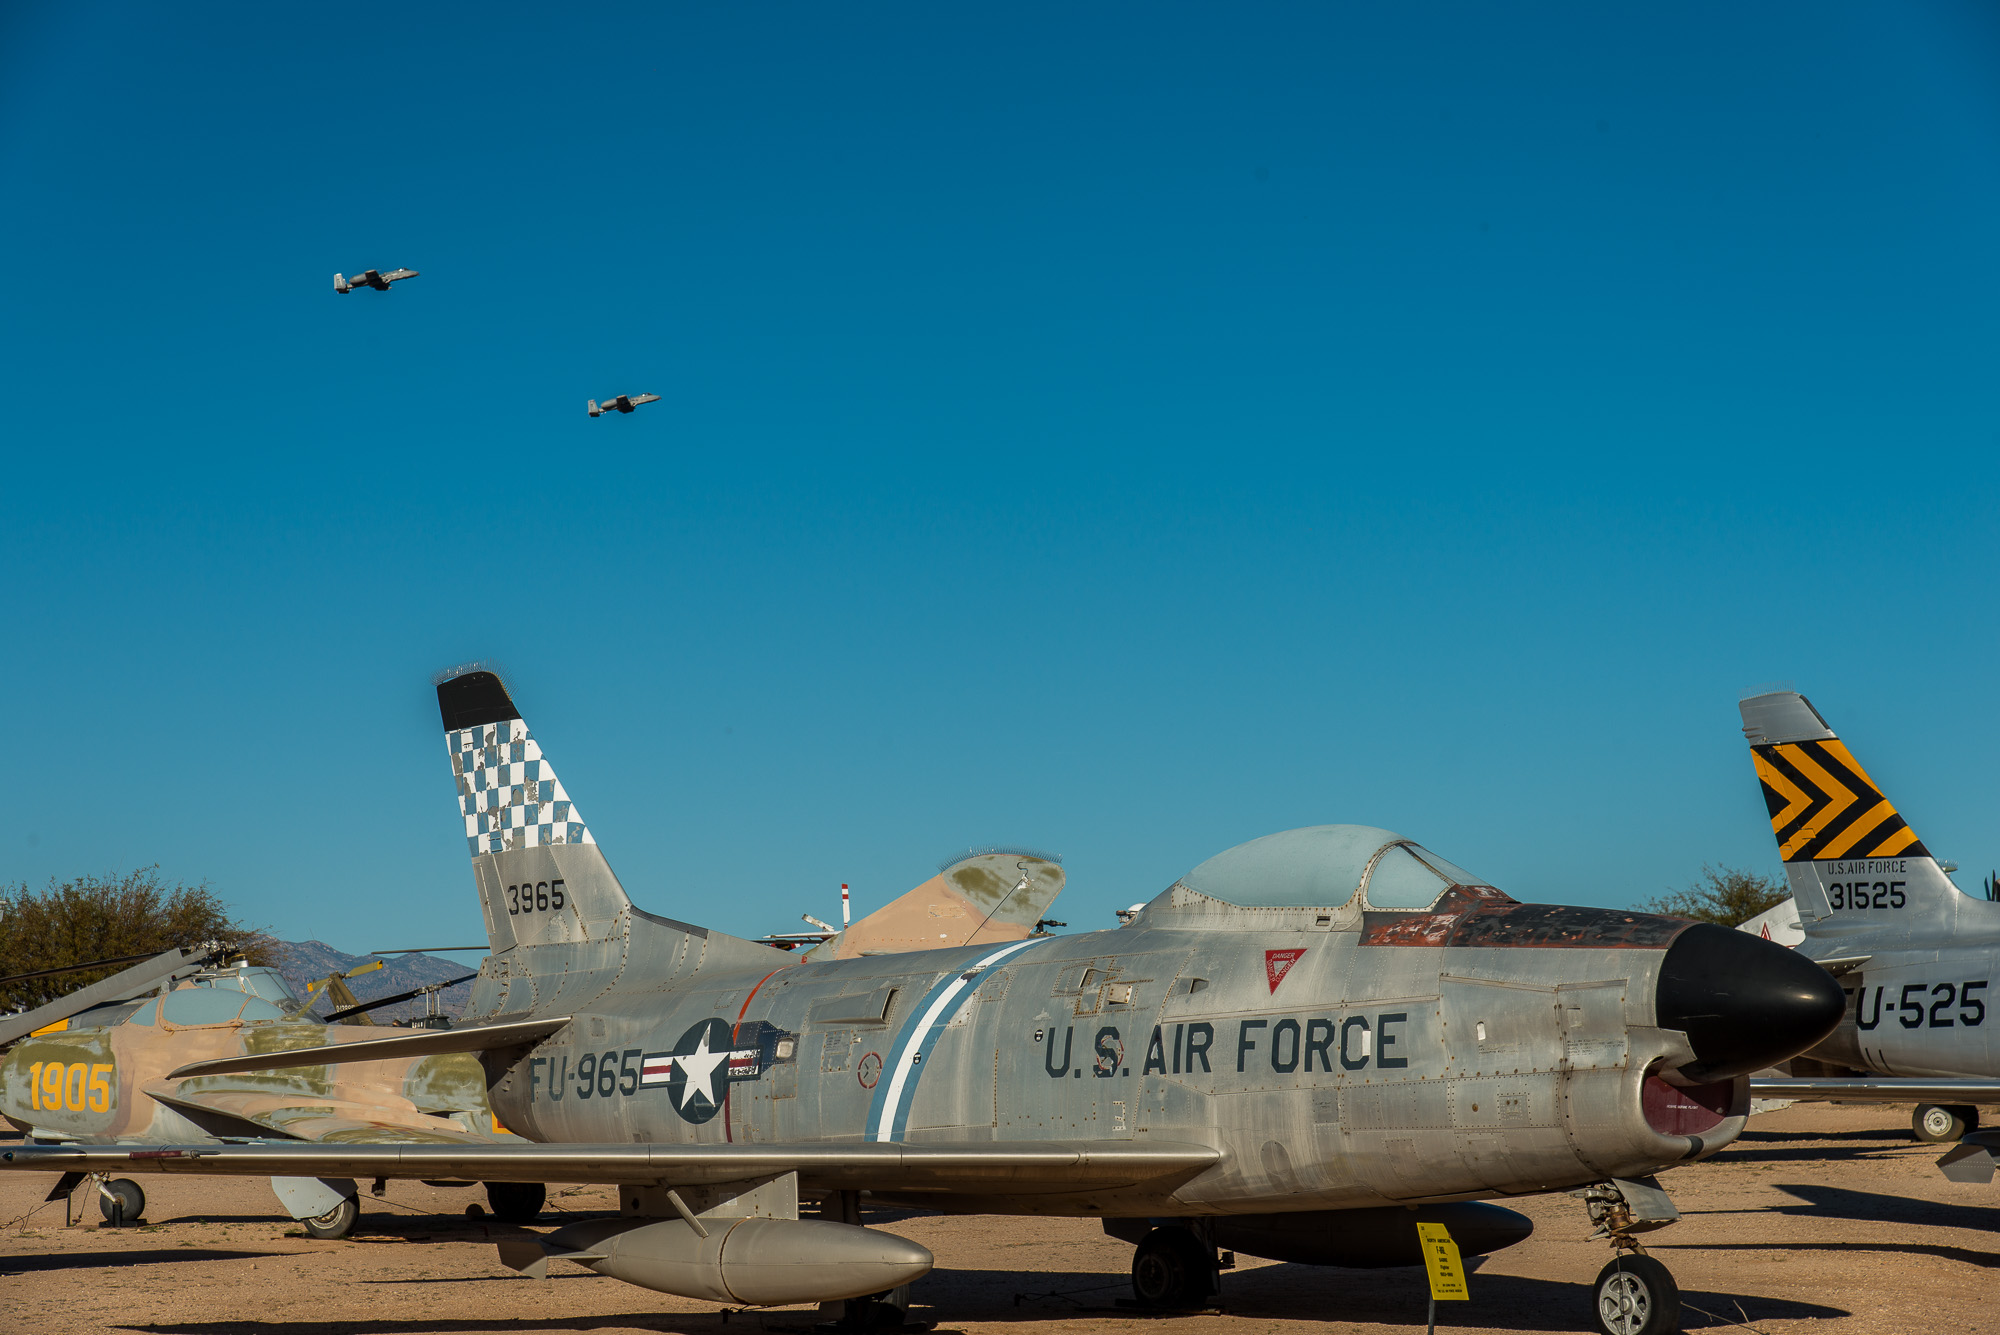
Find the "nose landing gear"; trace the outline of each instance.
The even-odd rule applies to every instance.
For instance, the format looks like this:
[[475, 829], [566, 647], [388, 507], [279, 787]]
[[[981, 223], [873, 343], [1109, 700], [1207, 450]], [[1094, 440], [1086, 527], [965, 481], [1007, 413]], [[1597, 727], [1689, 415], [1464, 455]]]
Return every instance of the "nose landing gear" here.
[[1609, 1335], [1658, 1335], [1679, 1330], [1679, 1295], [1677, 1285], [1664, 1265], [1649, 1256], [1635, 1253], [1617, 1255], [1600, 1273], [1595, 1284], [1595, 1306], [1599, 1329]]
[[1581, 1197], [1596, 1228], [1592, 1236], [1610, 1242], [1615, 1256], [1598, 1274], [1593, 1289], [1593, 1311], [1602, 1335], [1662, 1335], [1679, 1330], [1680, 1303], [1678, 1287], [1665, 1265], [1647, 1255], [1634, 1235], [1667, 1226], [1681, 1217], [1666, 1194], [1651, 1177], [1639, 1181], [1611, 1180], [1571, 1194]]

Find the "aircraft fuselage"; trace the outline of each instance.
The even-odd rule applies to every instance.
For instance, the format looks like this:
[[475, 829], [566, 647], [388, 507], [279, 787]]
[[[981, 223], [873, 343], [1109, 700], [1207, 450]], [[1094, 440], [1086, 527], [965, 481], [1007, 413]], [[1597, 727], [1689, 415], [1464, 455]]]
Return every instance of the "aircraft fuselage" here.
[[1650, 945], [1453, 947], [1402, 941], [1378, 924], [1338, 932], [1305, 910], [1269, 931], [1132, 927], [1065, 937], [702, 976], [665, 989], [611, 989], [559, 1034], [495, 1073], [492, 1103], [508, 1127], [543, 1142], [688, 1144], [883, 1140], [909, 1142], [1156, 1139], [1217, 1145], [1224, 1163], [1163, 1198], [1139, 1199], [1109, 1192], [954, 1198], [943, 1208], [1022, 1213], [1256, 1213], [1537, 1192], [1647, 1173], [1718, 1150], [1741, 1130], [1745, 1106], [1728, 1080], [1691, 1091], [1667, 1085], [1653, 1070], [1687, 1060], [1686, 1040], [1655, 1025], [1654, 996], [1667, 940], [1686, 923], [1658, 918]]

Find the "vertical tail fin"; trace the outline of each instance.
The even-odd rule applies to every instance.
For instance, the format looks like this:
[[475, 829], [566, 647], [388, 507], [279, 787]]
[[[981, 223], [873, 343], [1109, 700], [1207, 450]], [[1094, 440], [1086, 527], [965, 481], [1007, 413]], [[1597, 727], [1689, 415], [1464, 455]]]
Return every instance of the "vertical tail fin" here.
[[873, 954], [886, 954], [1027, 939], [1039, 927], [1043, 914], [1065, 885], [1059, 858], [1051, 854], [997, 848], [973, 851], [944, 863], [940, 873], [817, 946], [806, 956], [815, 962]]
[[781, 952], [634, 907], [503, 684], [493, 671], [471, 666], [447, 673], [436, 682], [440, 713], [493, 955], [484, 963], [470, 1005], [478, 1015], [581, 1004], [621, 977], [636, 975], [657, 984], [705, 968], [772, 970], [792, 961]]
[[1805, 697], [1793, 691], [1758, 694], [1739, 703], [1745, 732], [1807, 940], [1900, 929], [1915, 935], [1950, 924], [1962, 897], [1913, 830]]
[[438, 700], [467, 839], [493, 948], [605, 939], [632, 905], [497, 674], [474, 668], [446, 676], [437, 683]]

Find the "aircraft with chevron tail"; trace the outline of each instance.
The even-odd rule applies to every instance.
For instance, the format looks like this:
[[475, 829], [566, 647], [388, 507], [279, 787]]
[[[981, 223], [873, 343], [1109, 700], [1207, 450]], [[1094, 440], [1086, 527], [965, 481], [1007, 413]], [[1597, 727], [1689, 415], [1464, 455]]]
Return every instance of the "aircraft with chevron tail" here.
[[[928, 1249], [862, 1222], [865, 1203], [964, 1213], [1093, 1217], [1134, 1247], [1133, 1288], [1142, 1304], [1188, 1309], [1215, 1291], [1220, 1248], [1292, 1262], [1353, 1266], [1418, 1264], [1418, 1223], [1444, 1223], [1464, 1254], [1484, 1254], [1527, 1237], [1529, 1220], [1489, 1200], [1575, 1189], [1612, 1255], [1583, 1302], [1610, 1335], [1676, 1329], [1678, 1290], [1638, 1237], [1679, 1217], [1654, 1175], [1727, 1147], [1748, 1119], [1748, 1075], [1819, 1043], [1839, 1020], [1843, 999], [1835, 980], [1799, 953], [1714, 925], [1626, 911], [1521, 902], [1399, 834], [1363, 825], [1320, 825], [1256, 838], [1200, 863], [1115, 929], [826, 958], [793, 955], [635, 906], [498, 675], [470, 668], [436, 684], [447, 755], [490, 944], [460, 1028], [192, 1063], [177, 1078], [455, 1052], [477, 1053], [494, 1113], [529, 1144], [171, 1144], [144, 1148], [31, 1144], [0, 1152], [0, 1167], [21, 1170], [615, 1183], [622, 1212], [500, 1244], [502, 1261], [532, 1276], [559, 1259], [667, 1293], [729, 1304], [848, 1303], [846, 1321], [898, 1323], [910, 1284], [934, 1265]], [[714, 890], [683, 885], [673, 897], [692, 905]]]
[[1752, 1092], [1762, 1097], [1916, 1102], [1912, 1130], [1921, 1141], [1961, 1143], [1939, 1162], [1953, 1181], [1991, 1181], [2000, 1151], [2000, 1131], [1977, 1131], [1979, 1103], [2000, 1103], [2000, 904], [1962, 893], [1906, 820], [1809, 701], [1794, 690], [1753, 695], [1739, 702], [1743, 725], [1793, 898], [1762, 917], [1784, 921], [1795, 913], [1802, 953], [1837, 976], [1848, 1001], [1835, 1032], [1791, 1065], [1822, 1073], [1753, 1079]]

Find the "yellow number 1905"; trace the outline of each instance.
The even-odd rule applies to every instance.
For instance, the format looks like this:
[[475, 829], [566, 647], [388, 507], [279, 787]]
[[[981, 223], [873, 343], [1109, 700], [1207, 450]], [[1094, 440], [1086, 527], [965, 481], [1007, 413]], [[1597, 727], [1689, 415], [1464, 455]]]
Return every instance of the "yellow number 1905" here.
[[112, 1064], [71, 1063], [48, 1062], [30, 1064], [29, 1092], [31, 1108], [41, 1111], [110, 1112], [112, 1100], [111, 1074], [115, 1068]]

